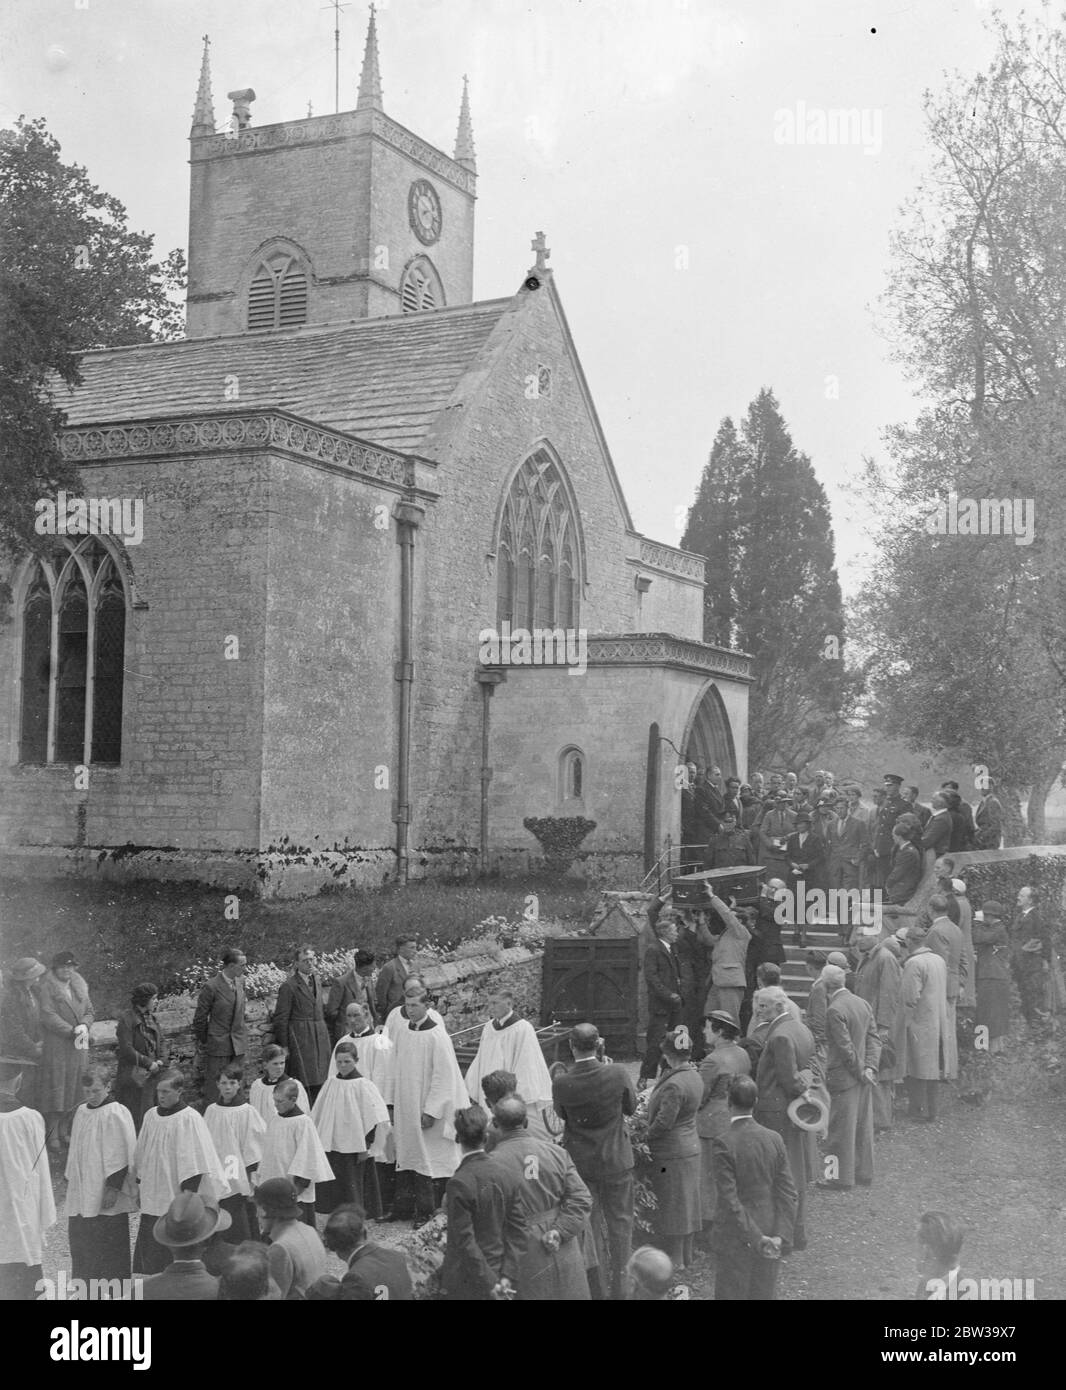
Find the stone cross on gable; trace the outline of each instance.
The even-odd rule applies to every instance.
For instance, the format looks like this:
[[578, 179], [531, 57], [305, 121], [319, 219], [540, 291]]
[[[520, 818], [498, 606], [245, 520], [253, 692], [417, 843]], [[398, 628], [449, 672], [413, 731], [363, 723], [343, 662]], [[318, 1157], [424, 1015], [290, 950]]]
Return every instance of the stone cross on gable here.
[[539, 272], [544, 272], [547, 268], [547, 258], [551, 253], [546, 244], [544, 232], [539, 230], [530, 245], [536, 254], [536, 262], [533, 269]]

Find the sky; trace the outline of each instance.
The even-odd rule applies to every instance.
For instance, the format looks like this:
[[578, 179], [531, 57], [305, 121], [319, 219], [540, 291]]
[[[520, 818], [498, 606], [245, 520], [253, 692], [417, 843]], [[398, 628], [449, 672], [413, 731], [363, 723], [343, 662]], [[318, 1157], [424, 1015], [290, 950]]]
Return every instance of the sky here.
[[[829, 495], [842, 580], [851, 591], [869, 560], [870, 521], [849, 489], [865, 454], [883, 457], [882, 430], [914, 415], [920, 404], [894, 357], [877, 302], [888, 282], [890, 236], [929, 161], [921, 97], [950, 71], [977, 72], [992, 56], [989, 1], [752, 0], [733, 5], [685, 0], [382, 0], [377, 10], [385, 112], [450, 155], [464, 74], [468, 76], [479, 175], [475, 244], [475, 299], [512, 294], [532, 261], [530, 239], [544, 229], [557, 284], [636, 527], [655, 539], [677, 544], [720, 420], [740, 417], [763, 385], [774, 389], [797, 448], [808, 454]], [[188, 243], [188, 137], [204, 34], [210, 34], [215, 114], [220, 129], [230, 114], [227, 91], [252, 86], [254, 126], [334, 110], [333, 9], [316, 0], [0, 0], [0, 126], [20, 115], [44, 116], [67, 161], [85, 164], [93, 181], [126, 204], [132, 228], [153, 234], [159, 254]], [[369, 6], [355, 0], [341, 10], [341, 110], [354, 108]], [[860, 113], [845, 142], [817, 141], [831, 111]], [[1019, 14], [1022, 0], [1001, 0], [1003, 14]]]

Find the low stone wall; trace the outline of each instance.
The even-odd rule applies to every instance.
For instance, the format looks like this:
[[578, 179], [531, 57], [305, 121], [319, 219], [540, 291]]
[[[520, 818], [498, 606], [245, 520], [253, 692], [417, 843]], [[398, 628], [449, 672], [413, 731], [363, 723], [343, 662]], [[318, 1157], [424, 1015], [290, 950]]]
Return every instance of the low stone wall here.
[[[487, 1020], [489, 999], [496, 988], [514, 989], [516, 1010], [539, 1026], [543, 952], [517, 947], [492, 955], [471, 957], [428, 967], [420, 972], [450, 1033], [455, 1034]], [[158, 1010], [157, 1018], [170, 1044], [172, 1063], [187, 1073], [187, 1099], [198, 1099], [202, 1094], [202, 1071], [191, 1026], [197, 1000], [191, 995], [174, 997]], [[273, 1040], [271, 1024], [275, 998], [247, 1001], [245, 1015], [248, 1042], [244, 1061], [247, 1084], [259, 1075], [262, 1049]], [[91, 1051], [101, 1061], [114, 1061], [117, 1021], [107, 1020], [93, 1023], [90, 1036]]]

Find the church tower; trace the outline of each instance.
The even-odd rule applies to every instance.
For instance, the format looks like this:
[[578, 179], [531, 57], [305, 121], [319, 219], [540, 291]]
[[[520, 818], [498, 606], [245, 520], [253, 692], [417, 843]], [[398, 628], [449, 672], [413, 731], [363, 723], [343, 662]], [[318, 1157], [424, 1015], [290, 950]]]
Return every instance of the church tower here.
[[256, 128], [251, 125], [252, 89], [229, 92], [234, 111], [227, 127], [216, 131], [206, 36], [190, 137], [191, 176], [187, 337], [196, 338], [424, 311], [472, 301], [476, 165], [467, 86], [464, 78], [457, 135], [452, 158], [400, 125], [384, 111], [375, 12], [372, 4], [355, 110]]

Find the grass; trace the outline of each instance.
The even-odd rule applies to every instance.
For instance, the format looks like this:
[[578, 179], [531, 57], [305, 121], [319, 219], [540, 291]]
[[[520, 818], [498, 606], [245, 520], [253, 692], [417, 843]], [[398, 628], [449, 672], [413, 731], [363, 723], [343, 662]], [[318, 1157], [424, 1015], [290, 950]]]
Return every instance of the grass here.
[[240, 945], [252, 963], [288, 960], [292, 947], [305, 939], [321, 952], [359, 947], [373, 951], [381, 961], [391, 956], [395, 937], [403, 931], [416, 935], [422, 943], [451, 947], [476, 933], [477, 924], [492, 914], [521, 921], [528, 895], [536, 894], [540, 917], [578, 923], [588, 922], [598, 892], [582, 884], [556, 880], [426, 882], [375, 889], [345, 889], [300, 900], [239, 899], [238, 920], [228, 920], [226, 893], [200, 886], [136, 881], [124, 884], [58, 880], [13, 879], [2, 885], [2, 957], [6, 964], [23, 955], [33, 955], [47, 964], [60, 949], [74, 951], [87, 981], [98, 1018], [111, 1017], [128, 1006], [130, 989], [141, 980], [151, 980], [165, 991], [178, 972], [200, 961], [215, 959], [227, 946]]

